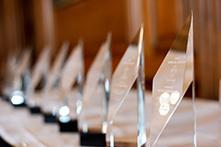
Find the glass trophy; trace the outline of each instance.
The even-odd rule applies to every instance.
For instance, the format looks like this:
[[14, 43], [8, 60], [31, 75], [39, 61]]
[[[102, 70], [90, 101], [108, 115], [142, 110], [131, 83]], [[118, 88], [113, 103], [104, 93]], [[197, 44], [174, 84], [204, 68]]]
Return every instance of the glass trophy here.
[[14, 79], [15, 75], [14, 69], [15, 70], [17, 65], [16, 62], [16, 57], [15, 55], [11, 55], [7, 58], [6, 67], [7, 73], [7, 77], [4, 78], [6, 78], [5, 81], [3, 91], [3, 99], [10, 102], [10, 96], [13, 91], [13, 90], [16, 86], [15, 85]]
[[[68, 51], [69, 45], [68, 41], [67, 43], [66, 41], [61, 47], [60, 51], [55, 59], [55, 60], [52, 65], [52, 67], [46, 76], [47, 77], [47, 81], [43, 90], [39, 93], [38, 94], [34, 93], [35, 96], [32, 98], [35, 99], [35, 103], [30, 109], [31, 114], [39, 114], [41, 113], [40, 102], [46, 100], [42, 97], [47, 97], [50, 93], [52, 90], [56, 90], [58, 88], [58, 84], [60, 79], [60, 75], [61, 69], [63, 65]], [[38, 98], [35, 98], [36, 97]]]
[[70, 112], [73, 112], [71, 108], [73, 108], [68, 106], [70, 105], [69, 100], [70, 94], [72, 91], [72, 87], [76, 80], [78, 76], [80, 76], [82, 81], [83, 71], [83, 64], [82, 60], [83, 56], [83, 46], [82, 42], [79, 42], [78, 44], [73, 50], [70, 56], [67, 60], [65, 64], [60, 73], [60, 81], [58, 84], [58, 88], [52, 91], [50, 91], [44, 95], [44, 99], [41, 103], [41, 107], [43, 111], [44, 117], [44, 121], [48, 123], [53, 123], [57, 122], [57, 116], [59, 121], [59, 122], [63, 123], [71, 121], [70, 120]]
[[34, 109], [37, 109], [39, 106], [40, 101], [41, 93], [45, 87], [46, 82], [47, 78], [48, 70], [49, 70], [50, 58], [50, 48], [46, 47], [45, 47], [41, 53], [37, 61], [31, 74], [31, 81], [29, 95], [27, 99], [27, 103], [30, 110], [31, 112], [33, 108]]
[[62, 72], [61, 79], [61, 88], [60, 99], [61, 99], [63, 103], [59, 110], [57, 114], [60, 131], [61, 132], [77, 132], [78, 130], [78, 123], [77, 119], [79, 114], [81, 110], [82, 95], [83, 91], [84, 74], [84, 70], [83, 49], [83, 42], [81, 41], [80, 40], [77, 46], [74, 50], [70, 57], [70, 60], [68, 60]]
[[105, 140], [106, 126], [106, 121], [108, 106], [110, 90], [110, 81], [112, 68], [111, 53], [110, 51], [111, 47], [111, 34], [109, 33], [106, 40], [101, 46], [89, 70], [87, 75], [86, 80], [83, 91], [83, 94], [82, 109], [80, 113], [79, 118], [80, 124], [79, 122], [80, 136], [80, 144], [83, 146], [105, 146], [106, 144]]
[[[107, 125], [108, 123], [107, 130], [107, 134], [106, 138], [107, 142], [107, 146], [113, 147], [116, 146], [143, 146], [146, 142], [145, 114], [145, 88], [144, 84], [145, 80], [144, 69], [144, 62], [143, 39], [143, 35], [144, 31], [143, 26], [141, 26], [138, 37], [138, 40], [136, 37], [136, 43], [130, 44], [123, 56], [114, 73], [112, 78], [111, 85], [110, 101], [109, 105], [108, 116]], [[136, 84], [136, 90], [132, 89], [134, 84]]]
[[13, 90], [10, 95], [10, 102], [15, 106], [25, 106], [26, 104], [26, 99], [28, 92], [28, 87], [30, 83], [29, 65], [29, 61], [31, 56], [31, 54], [30, 50], [25, 50], [22, 54], [22, 56], [20, 57], [15, 65], [16, 65], [13, 70], [14, 70], [13, 79]]
[[[181, 105], [179, 104], [184, 103], [182, 100], [187, 90], [192, 82], [192, 96], [193, 120], [191, 130], [190, 137], [188, 142], [190, 142], [191, 146], [197, 146], [196, 141], [196, 127], [195, 104], [195, 98], [194, 75], [194, 58], [193, 35], [193, 16], [191, 15], [180, 33], [177, 37], [162, 63], [155, 76], [153, 80], [152, 102], [151, 119], [149, 137], [148, 141], [147, 146], [155, 146], [157, 143], [159, 138], [164, 131], [171, 119], [173, 118], [174, 114]], [[185, 138], [186, 129], [180, 132], [184, 136], [183, 139]], [[175, 127], [170, 129], [174, 129], [177, 127], [185, 127], [183, 126], [173, 126]], [[177, 136], [175, 133], [172, 139]], [[179, 121], [178, 119], [174, 121]]]
[[50, 69], [48, 78], [45, 88], [45, 92], [48, 93], [48, 92], [57, 88], [58, 88], [61, 72], [61, 70], [64, 64], [66, 56], [67, 56], [68, 51], [69, 47], [69, 43], [68, 42], [64, 42], [62, 46], [61, 47], [60, 51], [57, 56], [55, 60], [51, 69]]

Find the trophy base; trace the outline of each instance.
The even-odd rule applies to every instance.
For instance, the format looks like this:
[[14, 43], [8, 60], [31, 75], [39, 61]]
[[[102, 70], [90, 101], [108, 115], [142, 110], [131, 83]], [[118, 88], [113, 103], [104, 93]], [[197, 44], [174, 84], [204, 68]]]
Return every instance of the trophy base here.
[[83, 146], [96, 146], [105, 147], [106, 145], [106, 135], [102, 133], [94, 132], [90, 132], [86, 133], [80, 132], [80, 145]]
[[3, 147], [14, 147], [12, 145], [7, 142], [1, 137], [0, 138], [0, 146]]
[[41, 108], [38, 106], [32, 106], [30, 107], [29, 108], [29, 112], [32, 114], [41, 114], [42, 112], [41, 113]]
[[78, 132], [78, 121], [76, 120], [71, 120], [67, 122], [64, 122], [58, 121], [59, 127], [60, 132]]
[[44, 122], [47, 123], [56, 123], [57, 121], [57, 120], [56, 116], [50, 113], [45, 113], [43, 114], [44, 118]]

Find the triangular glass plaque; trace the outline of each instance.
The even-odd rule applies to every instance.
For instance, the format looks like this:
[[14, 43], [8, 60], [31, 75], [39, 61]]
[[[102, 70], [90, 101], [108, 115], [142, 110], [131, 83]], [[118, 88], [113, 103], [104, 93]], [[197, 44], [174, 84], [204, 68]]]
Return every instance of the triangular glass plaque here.
[[31, 57], [31, 51], [30, 50], [26, 50], [23, 52], [23, 56], [21, 58], [20, 62], [18, 64], [20, 65], [18, 65], [16, 70], [17, 72], [16, 71], [16, 76], [17, 78], [21, 78], [24, 73], [25, 75], [26, 70], [28, 69], [30, 65], [29, 66]]
[[[152, 104], [150, 131], [148, 143], [148, 146], [154, 146], [170, 120], [176, 110], [179, 106], [187, 90], [193, 82], [192, 87], [193, 96], [192, 94], [193, 102], [193, 108], [194, 106], [195, 93], [194, 84], [194, 61], [193, 55], [194, 57], [193, 40], [193, 19], [191, 15], [186, 24], [178, 35], [171, 48], [167, 54], [156, 74], [153, 80]], [[195, 110], [193, 110], [194, 116], [194, 129], [193, 140], [195, 140]], [[196, 146], [196, 142], [194, 141], [194, 146]]]
[[[69, 44], [68, 43], [64, 43], [61, 48], [61, 49], [56, 58], [53, 64], [51, 70], [47, 73], [47, 77], [45, 74], [42, 76], [46, 76], [47, 80], [45, 84], [45, 86], [43, 90], [37, 93], [33, 89], [31, 95], [29, 96], [30, 98], [29, 103], [30, 107], [37, 106], [39, 106], [42, 100], [45, 100], [42, 98], [46, 96], [54, 89], [54, 85], [59, 81], [61, 69], [63, 65], [65, 59], [69, 46]], [[38, 75], [37, 72], [36, 74]]]
[[[81, 113], [79, 117], [80, 124], [79, 129], [84, 133], [95, 132], [102, 133], [106, 132], [102, 129], [105, 129], [104, 125], [107, 115], [108, 103], [109, 99], [110, 87], [110, 82], [112, 66], [111, 61], [111, 51], [110, 53], [111, 45], [111, 34], [108, 34], [107, 40], [102, 44], [89, 70], [87, 75], [86, 80], [83, 91], [83, 98], [82, 109]], [[82, 144], [82, 139], [81, 142]]]
[[65, 65], [61, 73], [61, 83], [60, 88], [61, 86], [62, 94], [63, 92], [65, 96], [66, 95], [65, 93], [69, 92], [71, 90], [74, 83], [77, 82], [79, 76], [83, 78], [84, 72], [83, 52], [83, 42], [81, 41], [79, 41], [78, 45], [75, 47], [70, 56], [65, 64]]
[[[79, 41], [78, 45], [75, 47], [65, 65], [62, 71], [61, 76], [60, 94], [59, 96], [62, 101], [63, 101], [63, 106], [60, 108], [59, 113], [60, 111], [59, 115], [60, 119], [65, 118], [77, 119], [78, 116], [80, 112], [82, 106], [81, 105], [83, 89], [84, 73], [84, 69], [83, 50], [83, 42], [81, 41]], [[65, 108], [66, 108], [71, 112], [64, 115], [62, 114], [62, 110]], [[77, 87], [72, 88], [75, 83]]]
[[[139, 33], [139, 38], [135, 45], [131, 44], [127, 49], [122, 58], [113, 75], [111, 85], [111, 90], [109, 108], [107, 125], [108, 123], [108, 132], [106, 138], [109, 146], [113, 147], [114, 146], [131, 146], [131, 142], [133, 146], [141, 146], [145, 144], [146, 140], [145, 117], [145, 108], [144, 110], [145, 102], [145, 91], [144, 82], [145, 78], [144, 71], [143, 36], [144, 31], [142, 26]], [[132, 131], [128, 132], [123, 135], [119, 135], [121, 131], [124, 132], [122, 125], [128, 126]], [[137, 95], [134, 95], [135, 91], [131, 93], [134, 84], [136, 80], [137, 84]], [[126, 121], [124, 116], [118, 116], [122, 110], [123, 114], [128, 116], [128, 120], [127, 118]], [[132, 142], [128, 137], [129, 136], [133, 136]], [[124, 106], [128, 107], [125, 109], [124, 108]], [[135, 103], [136, 105], [131, 105]], [[128, 136], [123, 136], [127, 134]], [[127, 108], [130, 107], [130, 110]], [[132, 112], [136, 112], [135, 114]]]
[[27, 49], [28, 50], [23, 51], [21, 56], [19, 58], [14, 56], [10, 59], [9, 65], [8, 65], [10, 69], [10, 72], [14, 72], [11, 74], [13, 74], [12, 76], [13, 86], [11, 86], [15, 89], [13, 90], [20, 90], [21, 88], [21, 78], [29, 66], [29, 62], [31, 54], [31, 51]]
[[59, 70], [60, 74], [60, 82], [57, 89], [50, 91], [43, 96], [44, 97], [44, 101], [42, 101], [41, 105], [43, 109], [44, 113], [53, 113], [55, 116], [58, 111], [59, 108], [63, 105], [64, 105], [64, 101], [67, 99], [65, 97], [67, 96], [71, 89], [73, 84], [76, 81], [77, 77], [79, 74], [79, 72], [82, 77], [84, 69], [83, 62], [83, 46], [82, 42], [79, 42], [78, 44], [73, 50], [71, 54], [67, 60], [61, 72]]
[[7, 75], [4, 85], [3, 92], [6, 100], [9, 100], [10, 95], [12, 91], [13, 91], [15, 87], [18, 87], [15, 84], [14, 79], [15, 75], [13, 74], [15, 74], [14, 69], [16, 69], [17, 64], [16, 63], [16, 59], [15, 55], [10, 55], [7, 60], [6, 65]]
[[40, 55], [40, 56], [37, 61], [32, 72], [31, 81], [32, 79], [31, 84], [32, 91], [33, 93], [35, 89], [43, 76], [47, 76], [49, 68], [50, 60], [50, 48], [46, 47], [45, 47]]
[[65, 66], [61, 73], [61, 80], [59, 92], [59, 96], [57, 100], [57, 102], [61, 102], [62, 103], [58, 111], [57, 115], [59, 127], [60, 132], [77, 132], [78, 130], [78, 123], [77, 119], [81, 109], [82, 93], [84, 77], [84, 70], [83, 49], [83, 42], [79, 41], [78, 45], [75, 48], [69, 58], [69, 59], [65, 65]]
[[28, 95], [30, 85], [29, 62], [29, 61], [31, 57], [31, 51], [29, 50], [25, 50], [22, 54], [22, 56], [17, 60], [19, 60], [16, 67], [14, 72], [14, 76], [13, 80], [14, 82], [13, 86], [13, 90], [10, 97], [11, 99], [11, 103], [14, 105], [21, 105], [25, 104], [26, 98]]
[[58, 54], [49, 73], [48, 79], [45, 87], [45, 91], [48, 92], [52, 90], [58, 87], [56, 87], [59, 82], [60, 77], [61, 73], [61, 70], [63, 65], [68, 51], [69, 45], [69, 43], [68, 42], [64, 42], [62, 46], [59, 53]]
[[32, 107], [32, 106], [36, 105], [36, 101], [37, 101], [34, 95], [36, 94], [36, 92], [35, 90], [38, 85], [41, 81], [41, 79], [42, 79], [44, 83], [41, 83], [43, 87], [44, 90], [45, 86], [45, 85], [48, 73], [50, 61], [50, 48], [46, 47], [45, 47], [39, 57], [32, 71], [31, 75], [31, 79], [29, 95], [27, 99], [27, 104]]

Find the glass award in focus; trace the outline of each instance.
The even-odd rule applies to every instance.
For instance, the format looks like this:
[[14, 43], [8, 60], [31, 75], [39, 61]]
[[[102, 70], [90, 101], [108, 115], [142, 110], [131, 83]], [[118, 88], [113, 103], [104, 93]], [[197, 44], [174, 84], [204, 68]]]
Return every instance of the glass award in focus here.
[[[62, 68], [68, 51], [69, 45], [69, 43], [65, 42], [61, 47], [60, 51], [56, 57], [53, 63], [51, 68], [47, 74], [47, 79], [43, 90], [39, 92], [33, 92], [31, 96], [30, 96], [33, 100], [34, 104], [29, 107], [32, 114], [37, 114], [41, 113], [41, 109], [40, 107], [41, 101], [47, 100], [47, 98], [53, 91], [58, 89], [58, 87], [60, 79], [60, 73]], [[46, 97], [45, 99], [43, 98]]]
[[29, 67], [29, 62], [31, 55], [31, 51], [27, 49], [23, 52], [22, 51], [22, 55], [18, 57], [16, 64], [14, 64], [15, 66], [12, 65], [13, 69], [13, 83], [12, 90], [10, 93], [10, 102], [15, 106], [25, 106], [26, 104], [26, 99], [28, 95], [29, 89], [30, 80]]
[[86, 80], [83, 91], [83, 96], [82, 109], [79, 116], [80, 141], [80, 145], [85, 146], [105, 146], [106, 144], [105, 138], [106, 128], [106, 121], [108, 105], [110, 90], [110, 81], [112, 68], [111, 53], [110, 51], [111, 47], [111, 34], [108, 34], [108, 36], [106, 40], [101, 46], [89, 70], [87, 75]]
[[[108, 123], [106, 139], [107, 141], [107, 146], [113, 147], [116, 146], [141, 146], [145, 145], [146, 141], [145, 116], [145, 88], [144, 84], [145, 80], [144, 69], [144, 61], [143, 40], [143, 36], [144, 30], [142, 25], [139, 32], [138, 38], [136, 38], [136, 43], [130, 44], [123, 56], [114, 73], [112, 78], [110, 98], [107, 125]], [[131, 89], [136, 83], [136, 90]]]
[[[188, 141], [180, 144], [185, 144], [185, 146], [197, 146], [196, 141], [196, 127], [195, 104], [195, 98], [194, 75], [194, 58], [193, 35], [193, 16], [191, 15], [188, 19], [181, 32], [177, 36], [171, 48], [164, 59], [153, 80], [152, 103], [150, 131], [149, 138], [147, 146], [155, 146], [159, 140], [159, 138], [163, 133], [168, 126], [168, 124], [174, 117], [174, 113], [178, 111], [176, 110], [182, 106], [180, 105], [185, 103], [182, 100], [187, 90], [192, 82], [192, 101], [189, 102], [192, 106], [192, 110], [188, 110], [194, 115], [191, 115], [192, 119], [188, 120], [191, 124], [189, 129], [185, 125], [183, 126], [178, 125], [170, 128], [172, 132], [178, 128], [182, 129], [182, 131], [176, 134], [177, 133], [172, 133], [173, 136], [165, 142], [169, 142], [170, 141], [178, 143], [174, 146], [180, 146], [177, 136], [181, 135], [182, 140], [186, 140]], [[177, 118], [174, 122], [178, 122], [184, 118], [184, 116], [180, 116], [178, 120]], [[189, 134], [188, 139], [186, 138]]]
[[75, 83], [76, 78], [78, 73], [81, 72], [82, 64], [83, 45], [80, 41], [74, 48], [71, 54], [68, 58], [64, 65], [64, 67], [60, 70], [59, 81], [57, 88], [48, 92], [47, 93], [44, 97], [44, 101], [42, 101], [41, 105], [44, 115], [44, 121], [49, 123], [53, 123], [57, 122], [57, 114], [58, 116], [60, 110], [59, 109], [64, 105], [65, 105], [64, 109], [60, 109], [62, 110], [66, 110], [61, 114], [65, 115], [64, 119], [62, 120], [68, 120], [69, 118], [69, 112], [70, 112], [69, 108], [67, 108], [67, 95], [70, 91], [72, 87], [73, 83]]

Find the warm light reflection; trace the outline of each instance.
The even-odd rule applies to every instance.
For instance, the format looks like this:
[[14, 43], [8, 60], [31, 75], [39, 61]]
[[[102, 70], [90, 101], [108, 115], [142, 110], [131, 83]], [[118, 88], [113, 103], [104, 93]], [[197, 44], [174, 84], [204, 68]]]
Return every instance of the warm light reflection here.
[[105, 80], [105, 89], [109, 91], [110, 89], [110, 84], [109, 80]]
[[63, 123], [66, 123], [70, 121], [71, 120], [69, 116], [61, 116], [60, 118], [59, 116], [59, 121]]
[[169, 103], [169, 99], [170, 95], [168, 92], [165, 92], [161, 94], [159, 100], [161, 105], [162, 104], [166, 104], [164, 103], [168, 104]]
[[178, 91], [174, 91], [174, 93], [173, 91], [170, 97], [170, 102], [172, 105], [176, 104], [180, 97], [180, 93]]
[[180, 93], [177, 91], [172, 92], [171, 94], [168, 92], [164, 92], [160, 95], [159, 100], [160, 105], [159, 110], [160, 115], [164, 116], [167, 115], [170, 110], [170, 105], [175, 105], [178, 101], [180, 97]]
[[102, 133], [106, 134], [107, 133], [107, 129], [108, 125], [107, 122], [103, 122], [102, 129]]
[[160, 115], [164, 116], [167, 115], [170, 110], [170, 105], [166, 103], [162, 104], [161, 103], [159, 110]]
[[113, 133], [110, 133], [110, 147], [114, 147], [114, 137]]
[[70, 110], [68, 106], [62, 106], [59, 110], [59, 114], [61, 117], [68, 116], [70, 112]]
[[77, 100], [76, 105], [76, 111], [77, 115], [79, 115], [82, 109], [82, 101], [81, 100]]
[[11, 102], [13, 105], [18, 105], [23, 104], [25, 100], [22, 92], [20, 91], [15, 91], [12, 93]]
[[59, 121], [63, 123], [66, 123], [70, 121], [71, 119], [69, 115], [70, 114], [70, 110], [68, 106], [62, 106], [59, 110]]
[[82, 130], [84, 133], [88, 132], [88, 127], [87, 123], [83, 122], [85, 123], [82, 123]]

